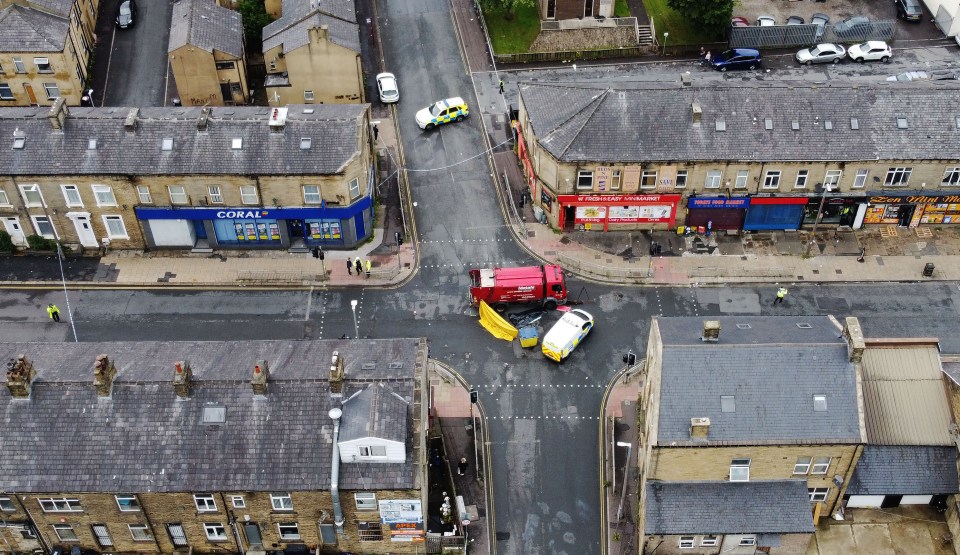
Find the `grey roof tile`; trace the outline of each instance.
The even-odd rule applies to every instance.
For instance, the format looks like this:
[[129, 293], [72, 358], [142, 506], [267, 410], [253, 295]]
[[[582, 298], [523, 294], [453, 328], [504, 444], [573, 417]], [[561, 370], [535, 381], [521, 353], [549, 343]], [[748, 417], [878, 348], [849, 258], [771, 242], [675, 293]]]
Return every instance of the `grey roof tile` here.
[[343, 422], [340, 428], [340, 439], [344, 441], [373, 437], [404, 443], [407, 439], [409, 428], [407, 417], [410, 405], [409, 401], [402, 398], [390, 387], [383, 383], [374, 383], [343, 401]]
[[[0, 52], [60, 52], [64, 50], [69, 27], [69, 6], [64, 14], [57, 10], [41, 10], [30, 7], [11, 4], [0, 10]], [[63, 3], [56, 1], [49, 4], [56, 5]]]
[[241, 14], [233, 10], [219, 6], [214, 0], [181, 0], [173, 5], [168, 51], [172, 52], [176, 49], [189, 44], [211, 53], [215, 50], [240, 58], [244, 56], [243, 41], [243, 30]]
[[[133, 175], [189, 175], [222, 174], [282, 175], [293, 174], [319, 175], [340, 173], [350, 161], [359, 156], [365, 116], [370, 105], [322, 104], [290, 106], [284, 132], [271, 132], [268, 125], [271, 107], [215, 107], [211, 109], [206, 131], [198, 131], [197, 124], [201, 108], [165, 107], [140, 109], [135, 131], [126, 131], [124, 121], [131, 108], [71, 108], [62, 132], [54, 131], [46, 116], [50, 108], [0, 108], [0, 141], [4, 137], [11, 142], [0, 146], [0, 172], [11, 175], [108, 174]], [[20, 129], [27, 139], [23, 149], [10, 149], [14, 131]], [[174, 138], [172, 151], [161, 151], [161, 142], [166, 137]], [[313, 137], [311, 149], [300, 149], [301, 137]], [[243, 137], [243, 149], [230, 148], [235, 137]], [[90, 138], [97, 138], [97, 149], [89, 150], [88, 144]]]
[[[521, 98], [539, 142], [550, 154], [566, 162], [652, 162], [668, 160], [710, 161], [768, 161], [824, 159], [843, 161], [887, 159], [926, 159], [955, 160], [960, 158], [960, 132], [955, 119], [960, 114], [955, 101], [960, 89], [951, 83], [884, 84], [876, 88], [853, 85], [798, 87], [773, 83], [748, 87], [720, 85], [685, 87], [663, 84], [623, 84], [621, 89], [610, 89], [592, 84], [563, 84], [525, 83], [520, 86]], [[696, 102], [702, 107], [702, 124], [693, 125], [691, 105]], [[897, 129], [897, 117], [907, 117], [908, 129]], [[718, 132], [714, 125], [719, 118], [726, 122], [726, 131]], [[773, 120], [773, 129], [767, 131], [762, 124], [767, 117]], [[859, 130], [850, 129], [851, 116], [859, 119]], [[800, 130], [790, 128], [795, 119], [800, 123]], [[826, 130], [825, 121], [833, 122], [832, 130]]]
[[[414, 369], [419, 346], [416, 339], [333, 341], [160, 342], [48, 344], [0, 343], [0, 361], [25, 353], [33, 362], [38, 374], [29, 399], [12, 399], [6, 387], [0, 387], [0, 413], [4, 432], [0, 437], [0, 492], [88, 491], [321, 490], [329, 489], [332, 427], [327, 411], [341, 403], [329, 395], [328, 364], [335, 349], [344, 356], [345, 398], [368, 385], [369, 381], [385, 382], [400, 396], [412, 400], [415, 386]], [[342, 489], [408, 489], [416, 486], [416, 469], [412, 459], [400, 464], [342, 464], [340, 471]], [[92, 383], [92, 363], [99, 353], [109, 354], [118, 372], [110, 398], [98, 398]], [[188, 360], [195, 376], [190, 399], [176, 397], [171, 382], [173, 361]], [[255, 397], [249, 382], [255, 360], [267, 359], [270, 370], [269, 394]], [[215, 426], [202, 423], [203, 407], [212, 404], [226, 406], [226, 422]], [[387, 410], [378, 416], [398, 418]]]
[[283, 51], [287, 53], [308, 43], [309, 39], [308, 29], [327, 24], [330, 40], [334, 43], [356, 52], [360, 52], [359, 26], [356, 19], [355, 0], [320, 0], [316, 3], [299, 0], [283, 0], [281, 17], [264, 27], [262, 35], [264, 52], [283, 43]]
[[928, 495], [960, 493], [957, 470], [957, 451], [955, 447], [932, 446], [907, 446], [873, 445], [867, 444], [864, 448], [845, 494], [854, 495]]
[[806, 480], [783, 480], [778, 481], [722, 482], [669, 482], [651, 481], [647, 483], [645, 533], [650, 535], [711, 534], [813, 533], [814, 529]]

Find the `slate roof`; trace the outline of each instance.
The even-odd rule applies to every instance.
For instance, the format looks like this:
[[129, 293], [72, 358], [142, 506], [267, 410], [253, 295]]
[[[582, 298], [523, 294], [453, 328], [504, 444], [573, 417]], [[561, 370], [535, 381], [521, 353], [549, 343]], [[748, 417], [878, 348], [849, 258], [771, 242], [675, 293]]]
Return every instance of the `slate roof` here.
[[244, 56], [242, 16], [239, 12], [217, 5], [214, 0], [179, 0], [173, 8], [168, 49], [168, 53], [187, 45], [191, 45], [211, 53], [215, 50], [240, 58]]
[[[944, 82], [903, 84], [806, 86], [798, 87], [780, 83], [749, 85], [739, 82], [735, 85], [686, 86], [643, 83], [611, 90], [592, 84], [525, 83], [520, 86], [520, 96], [540, 146], [564, 162], [656, 162], [668, 160], [710, 161], [778, 161], [826, 159], [839, 161], [924, 159], [955, 160], [960, 158], [960, 111], [956, 103], [960, 86]], [[696, 102], [702, 107], [702, 124], [694, 125], [691, 105]], [[907, 120], [907, 129], [897, 128], [900, 116]], [[726, 131], [716, 130], [717, 120], [725, 122]], [[851, 118], [856, 118], [860, 129], [852, 129]], [[768, 117], [773, 129], [765, 129]], [[800, 129], [792, 130], [794, 120]]]
[[[828, 443], [861, 443], [855, 369], [848, 356], [846, 344], [828, 318], [814, 317], [710, 317], [721, 322], [719, 343], [706, 343], [699, 340], [704, 318], [660, 318], [656, 320], [664, 344], [663, 348], [658, 411], [657, 445]], [[690, 440], [690, 419], [707, 416], [711, 422], [707, 440]], [[721, 396], [734, 396], [734, 412], [722, 412]], [[827, 411], [815, 411], [814, 395], [825, 395]], [[798, 327], [798, 322], [811, 325], [810, 329]]]
[[262, 34], [263, 53], [281, 44], [285, 54], [307, 44], [309, 40], [308, 29], [328, 25], [329, 41], [356, 52], [360, 52], [359, 24], [357, 24], [355, 2], [351, 0], [320, 0], [315, 7], [311, 7], [310, 2], [303, 0], [283, 0], [281, 17], [264, 27]]
[[[79, 343], [0, 343], [0, 361], [24, 353], [38, 371], [29, 399], [12, 399], [6, 386], [0, 388], [0, 425], [5, 430], [0, 439], [0, 491], [21, 493], [58, 491], [77, 492], [234, 490], [238, 491], [329, 490], [333, 423], [327, 412], [341, 403], [331, 398], [327, 381], [332, 353], [337, 349], [344, 357], [344, 397], [374, 381], [383, 382], [411, 404], [415, 393], [415, 370], [419, 347], [417, 339], [384, 340]], [[416, 466], [412, 454], [404, 464], [343, 464], [340, 469], [340, 487], [346, 490], [408, 489], [416, 486]], [[98, 398], [93, 383], [93, 360], [100, 353], [110, 356], [118, 370], [110, 398]], [[174, 361], [189, 360], [195, 381], [190, 399], [178, 399], [171, 383]], [[266, 359], [271, 374], [267, 396], [254, 396], [250, 382], [254, 362]], [[202, 423], [203, 407], [215, 404], [226, 408], [226, 423], [214, 425]], [[411, 417], [411, 407], [398, 403], [384, 406], [379, 416], [399, 420]]]
[[955, 447], [935, 446], [907, 446], [873, 445], [867, 444], [864, 448], [846, 491], [850, 495], [931, 495], [960, 493], [957, 471], [957, 451]]
[[[66, 39], [70, 25], [68, 16], [58, 15], [34, 8], [11, 4], [0, 10], [0, 52], [28, 52], [32, 53], [55, 52], [61, 52], [65, 49]], [[51, 4], [58, 4], [61, 2], [51, 2]], [[69, 14], [69, 7], [66, 13]]]
[[403, 443], [408, 435], [409, 424], [406, 418], [408, 402], [401, 397], [388, 385], [381, 383], [374, 383], [344, 400], [343, 405], [343, 419], [340, 429], [340, 441], [346, 441], [374, 437]]
[[814, 533], [806, 480], [782, 480], [777, 481], [724, 482], [708, 481], [695, 481], [673, 482], [649, 481], [647, 485], [645, 533], [649, 535], [702, 535], [785, 533]]
[[[321, 104], [290, 106], [284, 132], [271, 132], [267, 123], [272, 107], [211, 107], [206, 131], [197, 131], [201, 107], [161, 107], [140, 109], [135, 131], [126, 131], [123, 122], [132, 108], [71, 108], [62, 132], [55, 131], [46, 117], [49, 107], [0, 108], [0, 175], [88, 175], [109, 174], [132, 175], [218, 175], [225, 174], [280, 175], [319, 175], [340, 173], [351, 160], [360, 155], [364, 121], [369, 105]], [[11, 149], [15, 130], [23, 131], [26, 139], [24, 149]], [[162, 140], [168, 137], [174, 139], [172, 151], [161, 151]], [[313, 138], [310, 149], [300, 149], [301, 137]], [[232, 138], [243, 138], [242, 149], [231, 149]], [[89, 150], [88, 141], [97, 138], [97, 149]]]
[[875, 348], [868, 345], [863, 357], [862, 372], [862, 382], [868, 443], [888, 445], [954, 445], [949, 432], [951, 422], [951, 412], [943, 381], [937, 345], [906, 346]]

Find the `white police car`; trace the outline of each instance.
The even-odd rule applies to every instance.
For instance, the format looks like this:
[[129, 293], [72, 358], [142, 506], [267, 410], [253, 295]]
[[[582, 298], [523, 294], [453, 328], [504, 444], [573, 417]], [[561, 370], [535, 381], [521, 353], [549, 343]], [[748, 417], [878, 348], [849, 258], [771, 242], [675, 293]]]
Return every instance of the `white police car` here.
[[429, 130], [434, 128], [438, 125], [455, 121], [461, 121], [469, 115], [469, 110], [464, 100], [460, 96], [438, 101], [423, 109], [417, 112], [416, 117], [416, 122], [421, 129]]
[[545, 356], [557, 362], [563, 362], [588, 334], [594, 325], [594, 319], [592, 315], [581, 309], [573, 309], [563, 315], [546, 334], [542, 341], [542, 351]]

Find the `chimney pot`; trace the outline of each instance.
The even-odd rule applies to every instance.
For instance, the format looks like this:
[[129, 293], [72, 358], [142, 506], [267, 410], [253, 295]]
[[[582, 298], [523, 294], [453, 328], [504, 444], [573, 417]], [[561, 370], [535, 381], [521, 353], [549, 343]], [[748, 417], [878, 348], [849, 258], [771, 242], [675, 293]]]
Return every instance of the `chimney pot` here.
[[706, 439], [708, 436], [710, 424], [710, 419], [706, 417], [692, 418], [691, 419], [690, 435], [692, 439]]
[[188, 361], [177, 361], [175, 364], [175, 374], [173, 378], [173, 383], [174, 389], [178, 397], [185, 398], [190, 398], [192, 382], [192, 370]]
[[704, 321], [703, 334], [701, 338], [703, 342], [718, 342], [721, 325], [719, 321], [713, 320], [708, 321]]
[[11, 397], [18, 398], [29, 398], [32, 381], [34, 380], [36, 373], [32, 363], [27, 358], [25, 354], [19, 354], [17, 358], [13, 359], [8, 362], [6, 375], [7, 379], [7, 386], [10, 392]]
[[96, 357], [94, 368], [94, 383], [99, 397], [108, 397], [111, 395], [112, 385], [116, 375], [116, 370], [113, 363], [106, 354], [101, 354]]
[[699, 103], [695, 102], [692, 105], [692, 116], [694, 125], [699, 125], [702, 120], [702, 115], [703, 113], [702, 108]]
[[266, 395], [268, 390], [269, 371], [267, 361], [265, 360], [258, 360], [254, 367], [254, 373], [252, 381], [252, 387], [255, 395]]

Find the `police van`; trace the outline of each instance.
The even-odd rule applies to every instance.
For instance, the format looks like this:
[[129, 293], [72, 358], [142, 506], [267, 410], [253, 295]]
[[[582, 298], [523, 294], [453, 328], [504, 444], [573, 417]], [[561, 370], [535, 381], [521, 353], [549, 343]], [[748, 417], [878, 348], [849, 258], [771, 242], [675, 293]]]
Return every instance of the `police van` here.
[[469, 115], [469, 110], [464, 100], [460, 96], [438, 101], [416, 113], [416, 122], [421, 129], [429, 130], [434, 128], [438, 125], [448, 123], [452, 121], [461, 121]]
[[542, 341], [542, 351], [545, 356], [557, 362], [563, 362], [588, 334], [594, 325], [594, 319], [592, 315], [581, 309], [573, 309], [563, 315], [546, 334]]

